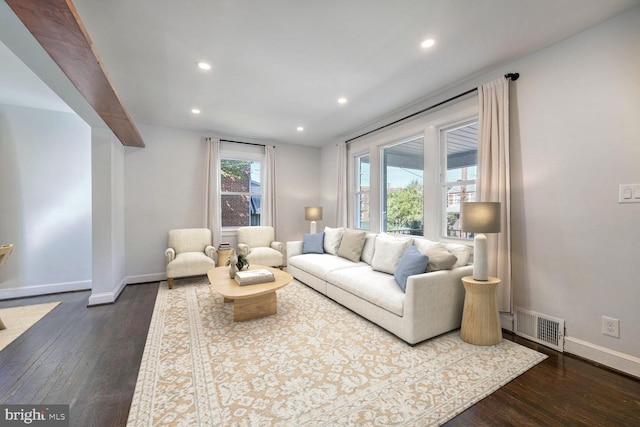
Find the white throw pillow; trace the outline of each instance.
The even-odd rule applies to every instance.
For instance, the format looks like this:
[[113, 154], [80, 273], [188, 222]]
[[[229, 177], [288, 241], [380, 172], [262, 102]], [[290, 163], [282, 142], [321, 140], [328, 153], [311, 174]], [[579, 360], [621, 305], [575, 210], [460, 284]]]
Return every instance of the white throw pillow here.
[[370, 232], [366, 237], [365, 243], [362, 252], [361, 256], [361, 260], [365, 262], [370, 265], [372, 264], [373, 257], [375, 249], [375, 243], [377, 235]]
[[457, 268], [468, 264], [469, 258], [472, 252], [472, 247], [460, 244], [455, 244], [451, 243], [445, 245], [446, 249], [451, 253], [457, 257], [457, 261], [452, 268]]
[[324, 232], [325, 233], [323, 245], [325, 253], [336, 255], [339, 248], [344, 230], [344, 227], [335, 228], [325, 227]]
[[371, 265], [373, 270], [394, 274], [402, 256], [406, 251], [412, 242], [412, 238], [395, 238], [384, 235], [378, 235], [375, 241], [375, 249]]

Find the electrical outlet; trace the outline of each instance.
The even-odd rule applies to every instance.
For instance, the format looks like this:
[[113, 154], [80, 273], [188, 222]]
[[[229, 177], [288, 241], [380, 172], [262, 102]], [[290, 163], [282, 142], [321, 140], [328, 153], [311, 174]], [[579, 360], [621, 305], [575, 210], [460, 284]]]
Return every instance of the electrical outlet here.
[[612, 318], [604, 316], [602, 316], [602, 334], [607, 335], [614, 337], [619, 338], [619, 319]]

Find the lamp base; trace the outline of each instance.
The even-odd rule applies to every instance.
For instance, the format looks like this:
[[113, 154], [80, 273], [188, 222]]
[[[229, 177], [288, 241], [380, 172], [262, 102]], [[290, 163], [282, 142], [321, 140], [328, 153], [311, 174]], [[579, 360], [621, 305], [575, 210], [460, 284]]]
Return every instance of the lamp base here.
[[486, 235], [481, 233], [477, 233], [474, 238], [474, 252], [473, 275], [474, 280], [481, 281], [488, 281], [488, 270], [487, 247], [487, 239]]
[[313, 234], [317, 233], [316, 221], [311, 221], [310, 226], [310, 233]]

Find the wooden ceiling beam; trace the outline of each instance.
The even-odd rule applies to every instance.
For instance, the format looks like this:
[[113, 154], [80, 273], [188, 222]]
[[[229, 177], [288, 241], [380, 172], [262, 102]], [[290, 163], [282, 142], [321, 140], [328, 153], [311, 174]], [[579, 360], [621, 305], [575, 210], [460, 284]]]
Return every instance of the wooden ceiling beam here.
[[145, 143], [114, 88], [94, 46], [71, 0], [4, 0], [83, 96], [121, 142], [124, 146], [145, 147]]

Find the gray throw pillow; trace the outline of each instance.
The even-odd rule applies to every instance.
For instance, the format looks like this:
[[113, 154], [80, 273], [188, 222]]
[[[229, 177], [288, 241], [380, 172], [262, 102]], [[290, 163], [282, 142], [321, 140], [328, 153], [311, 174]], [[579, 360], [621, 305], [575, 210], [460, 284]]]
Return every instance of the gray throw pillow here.
[[367, 231], [360, 231], [348, 229], [345, 229], [343, 233], [339, 248], [337, 254], [339, 256], [350, 260], [357, 263], [360, 259], [367, 235]]

